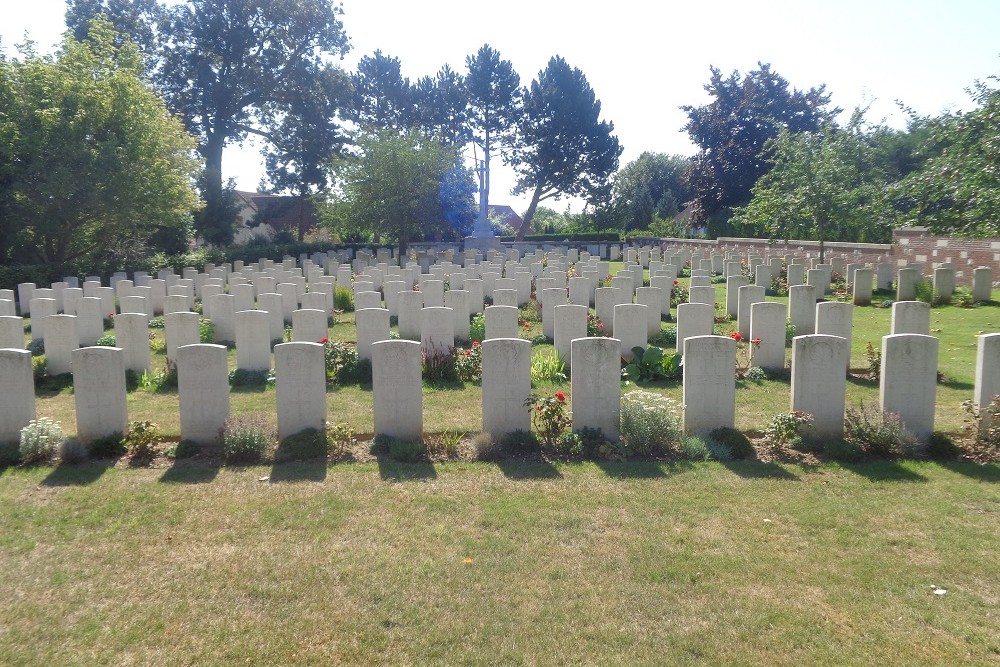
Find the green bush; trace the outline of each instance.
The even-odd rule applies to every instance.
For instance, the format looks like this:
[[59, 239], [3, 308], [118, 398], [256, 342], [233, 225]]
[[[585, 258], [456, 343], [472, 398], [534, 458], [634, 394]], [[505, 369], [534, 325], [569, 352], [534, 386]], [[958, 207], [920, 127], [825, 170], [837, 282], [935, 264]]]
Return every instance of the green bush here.
[[922, 448], [918, 440], [904, 428], [899, 415], [884, 412], [863, 403], [857, 408], [848, 408], [845, 417], [845, 425], [844, 440], [870, 457], [891, 459], [922, 454]]
[[678, 448], [683, 436], [678, 408], [674, 400], [655, 393], [637, 390], [623, 394], [621, 401], [620, 424], [620, 439], [629, 454], [643, 456], [663, 456]]
[[93, 440], [89, 445], [90, 456], [97, 459], [116, 458], [122, 456], [126, 450], [122, 433], [115, 433]]
[[232, 387], [263, 387], [268, 384], [269, 370], [255, 370], [241, 369], [237, 368], [229, 371], [229, 382]]
[[128, 424], [128, 429], [123, 441], [125, 449], [132, 459], [136, 461], [144, 461], [153, 458], [156, 452], [156, 447], [161, 438], [159, 427], [155, 423], [148, 421], [133, 421]]
[[354, 310], [354, 297], [353, 292], [350, 288], [337, 286], [335, 289], [334, 296], [334, 309], [343, 312], [349, 312]]
[[842, 439], [832, 439], [823, 443], [823, 453], [830, 459], [847, 463], [855, 463], [864, 460], [864, 452], [855, 444]]
[[35, 357], [44, 355], [45, 351], [45, 348], [43, 339], [34, 339], [27, 344], [26, 349]]
[[756, 454], [752, 444], [745, 434], [734, 428], [728, 427], [721, 427], [715, 429], [709, 433], [709, 440], [719, 447], [728, 451], [732, 458], [739, 459], [745, 459], [754, 458]]
[[423, 441], [409, 441], [395, 438], [382, 434], [375, 437], [372, 444], [372, 450], [374, 453], [387, 455], [394, 460], [402, 462], [417, 462], [426, 458], [426, 451]]
[[175, 459], [182, 459], [194, 457], [200, 453], [202, 447], [197, 443], [190, 440], [181, 440], [181, 441], [167, 448], [164, 453], [168, 458]]
[[567, 378], [566, 373], [565, 363], [560, 357], [557, 351], [553, 350], [546, 352], [541, 352], [532, 355], [530, 367], [531, 381], [532, 385], [543, 383], [558, 383], [565, 382]]
[[32, 356], [32, 369], [33, 377], [36, 381], [39, 381], [46, 377], [47, 373], [47, 360], [45, 356]]
[[0, 468], [16, 465], [20, 460], [19, 443], [15, 442], [11, 443], [0, 443]]
[[65, 437], [59, 424], [46, 417], [42, 417], [31, 421], [20, 430], [19, 453], [21, 463], [35, 463], [47, 461], [54, 457], [60, 444]]
[[326, 457], [328, 450], [327, 430], [320, 430], [309, 428], [290, 436], [279, 443], [275, 457], [277, 461], [296, 460], [303, 460]]
[[504, 451], [511, 454], [522, 455], [532, 454], [540, 451], [541, 445], [538, 435], [534, 432], [517, 429], [506, 434], [501, 438], [500, 442]]
[[812, 415], [797, 410], [792, 412], [775, 414], [765, 428], [764, 434], [771, 446], [780, 448], [787, 447], [798, 449], [803, 447], [805, 435], [813, 421]]
[[272, 429], [263, 418], [257, 415], [241, 414], [230, 417], [225, 423], [222, 434], [223, 454], [226, 463], [248, 463], [260, 461], [273, 444], [274, 438]]
[[712, 454], [708, 445], [703, 439], [696, 437], [689, 437], [682, 440], [679, 447], [679, 454], [682, 459], [694, 461], [704, 461], [712, 458]]
[[105, 346], [112, 347], [116, 346], [116, 340], [115, 336], [112, 332], [111, 334], [104, 334], [98, 338], [95, 344], [99, 346]]
[[200, 316], [198, 321], [199, 325], [199, 341], [203, 344], [210, 344], [214, 342], [214, 335], [215, 327], [213, 322], [209, 319]]
[[481, 343], [485, 338], [485, 315], [482, 313], [477, 313], [472, 318], [470, 324], [470, 341]]

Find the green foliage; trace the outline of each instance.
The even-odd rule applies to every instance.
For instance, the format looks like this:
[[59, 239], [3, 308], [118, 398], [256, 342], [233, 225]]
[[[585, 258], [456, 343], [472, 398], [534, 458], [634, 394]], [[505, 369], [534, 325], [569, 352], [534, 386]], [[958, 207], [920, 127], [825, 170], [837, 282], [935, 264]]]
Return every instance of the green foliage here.
[[386, 455], [397, 461], [411, 463], [426, 460], [426, 450], [423, 441], [409, 441], [396, 438], [383, 434], [379, 434], [373, 439], [372, 446], [373, 453]]
[[770, 69], [770, 64], [759, 63], [758, 68], [742, 76], [736, 71], [724, 79], [720, 70], [712, 66], [710, 80], [705, 88], [712, 100], [700, 107], [686, 106], [680, 107], [689, 117], [684, 129], [700, 150], [693, 160], [687, 182], [693, 191], [692, 203], [695, 222], [707, 222], [712, 215], [725, 209], [746, 204], [750, 199], [751, 188], [771, 167], [769, 160], [773, 150], [768, 142], [779, 134], [781, 127], [792, 133], [818, 130], [824, 120], [835, 116], [840, 109], [828, 109], [830, 96], [825, 92], [825, 86], [802, 91], [790, 87], [788, 81]]
[[531, 384], [536, 385], [542, 383], [561, 383], [567, 380], [565, 363], [554, 349], [548, 352], [542, 352], [532, 355], [531, 364]]
[[801, 449], [803, 445], [804, 437], [813, 422], [812, 415], [796, 410], [786, 413], [780, 413], [773, 416], [764, 430], [764, 435], [772, 447]]
[[681, 423], [676, 402], [671, 399], [655, 393], [637, 390], [624, 394], [621, 399], [620, 428], [620, 441], [628, 452], [634, 455], [659, 457], [664, 456], [677, 448], [683, 438]]
[[970, 92], [978, 108], [965, 112], [947, 113], [932, 119], [913, 118], [915, 123], [926, 128], [927, 140], [921, 151], [930, 156], [920, 169], [909, 174], [898, 186], [898, 195], [911, 204], [910, 214], [915, 223], [929, 225], [935, 234], [957, 234], [965, 236], [987, 237], [1000, 235], [1000, 174], [996, 168], [1000, 157], [1000, 125], [996, 122], [1000, 109], [1000, 90], [977, 80]]
[[618, 159], [622, 149], [613, 133], [614, 124], [600, 119], [601, 105], [582, 71], [571, 67], [561, 56], [553, 56], [525, 93], [517, 144], [512, 156], [512, 163], [518, 174], [514, 194], [530, 192], [531, 198], [519, 236], [523, 237], [529, 227], [535, 210], [540, 202], [553, 197], [576, 196], [596, 205], [606, 196], [610, 177], [618, 167]]
[[128, 424], [127, 432], [123, 440], [124, 449], [134, 461], [142, 461], [151, 459], [156, 454], [156, 447], [162, 437], [159, 428], [155, 423], [148, 421], [133, 421]]
[[237, 414], [226, 420], [222, 433], [223, 456], [227, 463], [251, 463], [260, 461], [272, 446], [274, 441], [273, 430], [261, 416], [254, 414]]
[[922, 453], [920, 444], [913, 435], [906, 431], [898, 415], [890, 413], [885, 413], [862, 403], [859, 407], [846, 409], [844, 440], [849, 444], [854, 446], [869, 457], [891, 459]]
[[287, 437], [279, 443], [275, 456], [275, 461], [300, 460], [305, 460], [323, 457], [327, 455], [329, 444], [326, 430], [320, 430], [309, 428]]
[[482, 313], [477, 313], [472, 318], [470, 324], [470, 341], [481, 343], [485, 338], [485, 315]]
[[787, 319], [785, 327], [785, 343], [787, 348], [792, 345], [792, 341], [796, 334], [796, 326], [792, 323], [791, 319]]
[[214, 342], [214, 336], [215, 328], [214, 324], [211, 320], [204, 317], [199, 317], [198, 321], [199, 327], [199, 341], [203, 344], [210, 344]]
[[565, 394], [558, 390], [553, 396], [541, 396], [533, 393], [525, 402], [525, 407], [531, 410], [531, 418], [532, 424], [543, 446], [550, 448], [554, 448], [559, 438], [569, 427], [572, 421]]
[[46, 462], [54, 457], [60, 444], [64, 438], [63, 431], [58, 423], [47, 417], [41, 417], [31, 421], [20, 430], [19, 457], [21, 462], [27, 464]]
[[32, 356], [32, 367], [33, 377], [36, 383], [44, 379], [47, 375], [47, 360], [45, 356], [46, 355]]
[[180, 442], [167, 448], [164, 453], [167, 458], [176, 459], [183, 459], [195, 457], [200, 453], [201, 448], [199, 444], [190, 440], [181, 440]]
[[959, 286], [955, 288], [951, 300], [954, 305], [964, 308], [971, 308], [976, 306], [972, 290], [966, 286]]
[[89, 449], [91, 457], [98, 459], [117, 458], [125, 454], [126, 450], [124, 442], [124, 436], [120, 433], [114, 433], [94, 440], [89, 443]]
[[112, 347], [116, 346], [116, 339], [113, 333], [103, 335], [98, 338], [95, 344], [99, 346], [105, 346]]
[[462, 349], [460, 348], [455, 351], [455, 371], [456, 379], [462, 382], [479, 383], [482, 381], [482, 349], [480, 343], [474, 341], [469, 349]]
[[26, 348], [32, 355], [34, 357], [42, 356], [45, 352], [44, 340], [40, 338], [32, 340], [27, 344]]
[[675, 308], [680, 305], [689, 302], [689, 288], [675, 279], [673, 287], [671, 291], [671, 307]]
[[621, 169], [614, 175], [607, 214], [615, 227], [626, 233], [635, 230], [649, 230], [652, 235], [664, 237], [671, 236], [676, 237], [680, 231], [673, 226], [673, 219], [679, 211], [679, 207], [689, 200], [691, 192], [683, 180], [690, 161], [684, 156], [645, 152]]
[[343, 312], [352, 312], [354, 309], [354, 297], [353, 292], [350, 288], [337, 286], [335, 290], [334, 297], [334, 309]]
[[869, 137], [864, 131], [861, 111], [856, 111], [848, 127], [838, 128], [829, 121], [815, 131], [795, 132], [783, 129], [768, 145], [772, 168], [753, 186], [751, 202], [733, 212], [732, 224], [757, 227], [774, 238], [814, 239], [820, 241], [820, 257], [824, 252], [824, 242], [829, 240], [885, 243], [889, 241], [896, 215], [886, 198], [887, 180], [878, 163]]
[[155, 372], [143, 372], [138, 381], [138, 388], [149, 393], [158, 393], [170, 390], [175, 390], [178, 385], [177, 365], [167, 362], [162, 370]]
[[731, 458], [740, 459], [754, 458], [756, 454], [752, 444], [745, 434], [734, 428], [728, 427], [721, 427], [715, 429], [709, 433], [710, 446], [713, 443], [717, 447], [728, 452]]
[[428, 454], [438, 458], [451, 459], [457, 458], [459, 453], [459, 445], [466, 435], [463, 431], [449, 429], [432, 436], [426, 444]]
[[682, 459], [694, 461], [704, 461], [712, 458], [712, 452], [708, 444], [702, 438], [694, 437], [683, 438], [679, 446], [679, 454]]
[[0, 59], [0, 145], [5, 146], [0, 158], [0, 180], [4, 185], [0, 201], [0, 260], [27, 259], [46, 264], [62, 264], [80, 257], [130, 259], [146, 253], [157, 235], [173, 229], [186, 239], [190, 231], [190, 213], [198, 204], [191, 185], [196, 166], [191, 154], [194, 143], [145, 81], [143, 61], [132, 43], [116, 45], [114, 29], [103, 19], [91, 24], [87, 41], [80, 42], [67, 35], [60, 50], [53, 56], [38, 55], [30, 46], [20, 49], [19, 58]]
[[600, 318], [595, 314], [587, 312], [587, 337], [598, 337], [605, 336], [604, 325]]
[[880, 380], [881, 366], [881, 349], [874, 347], [872, 343], [868, 340], [865, 347], [865, 354], [867, 365], [867, 380], [878, 382]]
[[1000, 395], [993, 397], [986, 405], [978, 406], [971, 400], [967, 400], [962, 403], [962, 408], [965, 413], [963, 428], [977, 447], [984, 447], [1000, 451]]
[[263, 387], [269, 384], [268, 379], [270, 375], [270, 371], [266, 370], [252, 370], [236, 368], [229, 371], [229, 383], [231, 387]]
[[88, 449], [82, 442], [76, 439], [66, 439], [59, 443], [57, 450], [57, 455], [61, 464], [78, 464], [84, 462], [88, 457]]
[[624, 369], [622, 375], [625, 380], [639, 383], [643, 383], [655, 380], [663, 380], [678, 379], [682, 374], [681, 361], [681, 353], [665, 354], [661, 348], [652, 345], [645, 349], [637, 346], [632, 349], [633, 361], [629, 362]]
[[424, 380], [431, 381], [457, 381], [455, 348], [450, 348], [446, 351], [439, 351], [433, 350], [429, 353], [422, 351], [421, 355], [422, 359], [422, 376]]

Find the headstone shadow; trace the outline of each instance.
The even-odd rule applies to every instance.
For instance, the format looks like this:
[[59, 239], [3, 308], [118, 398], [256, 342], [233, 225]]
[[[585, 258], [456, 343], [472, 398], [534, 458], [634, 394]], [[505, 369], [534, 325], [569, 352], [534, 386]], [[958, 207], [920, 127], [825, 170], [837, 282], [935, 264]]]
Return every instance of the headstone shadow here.
[[173, 466], [165, 471], [158, 481], [162, 483], [185, 484], [206, 484], [212, 482], [217, 476], [221, 468], [221, 459], [217, 462], [209, 461], [192, 461], [180, 460], [175, 462]]
[[973, 462], [961, 461], [963, 462], [955, 462], [939, 463], [941, 467], [961, 475], [984, 482], [1000, 483], [1000, 464], [994, 463], [985, 465]]
[[605, 461], [595, 461], [595, 465], [603, 471], [608, 477], [623, 479], [648, 479], [659, 478], [667, 476], [662, 463], [655, 461], [623, 461], [619, 462]]
[[746, 479], [774, 479], [790, 481], [798, 481], [800, 477], [774, 462], [765, 462], [752, 460], [750, 461], [722, 461], [721, 464], [735, 474]]
[[533, 461], [501, 460], [496, 464], [507, 479], [518, 480], [547, 479], [555, 479], [563, 477], [560, 471], [551, 463], [547, 461]]
[[880, 461], [876, 462], [852, 464], [848, 463], [842, 464], [844, 468], [853, 472], [874, 482], [890, 481], [907, 482], [927, 482], [926, 477], [904, 467], [899, 462], [891, 461]]
[[415, 481], [436, 479], [437, 475], [434, 465], [430, 463], [403, 463], [379, 456], [377, 461], [380, 477], [383, 481], [396, 482]]
[[114, 460], [107, 459], [78, 464], [61, 463], [52, 470], [41, 483], [44, 486], [56, 487], [63, 486], [85, 486], [91, 484], [101, 477], [105, 471], [114, 466]]
[[327, 473], [327, 463], [325, 459], [313, 461], [293, 461], [276, 463], [272, 466], [269, 482], [274, 483], [293, 482], [320, 482], [326, 479]]

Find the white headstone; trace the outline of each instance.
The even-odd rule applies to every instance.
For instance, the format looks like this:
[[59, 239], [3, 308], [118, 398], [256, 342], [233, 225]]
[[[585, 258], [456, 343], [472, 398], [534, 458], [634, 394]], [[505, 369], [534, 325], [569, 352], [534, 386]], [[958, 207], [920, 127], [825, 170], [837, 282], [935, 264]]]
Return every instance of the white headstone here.
[[357, 348], [360, 359], [372, 359], [372, 351], [374, 343], [389, 340], [390, 326], [390, 315], [388, 309], [378, 308], [369, 308], [356, 311], [357, 341]]
[[20, 438], [20, 430], [36, 417], [32, 357], [31, 353], [24, 349], [5, 348], [0, 344], [0, 375], [3, 379], [3, 391], [0, 391], [0, 443], [18, 443]]
[[897, 301], [892, 304], [890, 334], [911, 334], [930, 335], [930, 321], [931, 309], [930, 304], [919, 301]]
[[45, 326], [46, 333], [45, 344], [45, 350], [47, 366], [46, 371], [48, 375], [54, 376], [72, 372], [72, 351], [80, 347], [76, 315], [57, 314], [48, 316]]
[[898, 414], [904, 427], [922, 442], [926, 442], [933, 430], [937, 379], [938, 338], [915, 334], [895, 334], [883, 337], [881, 355], [880, 404], [883, 412]]
[[779, 302], [759, 302], [751, 305], [750, 342], [749, 340], [751, 365], [770, 371], [779, 371], [784, 369], [785, 363], [786, 319], [786, 305]]
[[116, 434], [122, 435], [126, 434], [128, 418], [125, 379], [125, 356], [121, 348], [96, 346], [80, 348], [73, 352], [73, 377], [77, 432], [77, 437], [84, 443]]
[[683, 392], [684, 431], [688, 435], [706, 434], [717, 428], [735, 426], [735, 367], [736, 341], [728, 336], [697, 336], [687, 338], [684, 343], [684, 369]]
[[235, 317], [236, 368], [250, 371], [266, 371], [271, 368], [269, 317], [267, 312], [259, 310], [245, 310], [236, 312]]
[[[587, 321], [588, 307], [580, 305], [563, 304], [555, 306], [553, 310], [554, 326], [554, 346], [560, 357], [568, 367], [571, 367], [571, 344], [574, 339], [587, 337]], [[517, 323], [516, 312], [514, 318], [515, 330]], [[517, 337], [516, 333], [509, 338]]]
[[227, 350], [225, 346], [210, 344], [181, 345], [177, 350], [178, 391], [179, 397], [181, 438], [201, 444], [217, 442], [230, 413]]
[[138, 372], [149, 372], [151, 368], [151, 354], [149, 342], [149, 332], [146, 314], [141, 313], [120, 313], [114, 317], [114, 328], [116, 344], [122, 351], [125, 370], [130, 370]]
[[326, 378], [324, 352], [324, 345], [314, 342], [292, 342], [279, 344], [274, 347], [274, 356], [276, 384], [275, 389], [277, 408], [278, 436], [280, 440], [310, 428], [323, 431], [326, 418]]
[[386, 340], [372, 344], [373, 400], [374, 431], [376, 435], [383, 435], [407, 441], [422, 441], [422, 409], [421, 343], [405, 340]]
[[991, 333], [977, 336], [977, 345], [976, 370], [973, 400], [978, 409], [983, 410], [1000, 392], [1000, 333]]
[[572, 393], [572, 429], [578, 431], [586, 427], [600, 429], [610, 441], [619, 440], [621, 387], [621, 342], [615, 338], [595, 337], [574, 339], [571, 344], [571, 358], [573, 370], [571, 381]]

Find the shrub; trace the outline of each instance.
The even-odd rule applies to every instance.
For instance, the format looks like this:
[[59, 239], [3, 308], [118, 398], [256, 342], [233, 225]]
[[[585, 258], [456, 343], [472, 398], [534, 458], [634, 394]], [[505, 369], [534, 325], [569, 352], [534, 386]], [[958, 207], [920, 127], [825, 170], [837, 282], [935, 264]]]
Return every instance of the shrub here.
[[407, 441], [382, 434], [375, 437], [372, 444], [372, 451], [376, 453], [385, 454], [396, 461], [405, 462], [417, 462], [425, 458], [426, 451], [423, 441]]
[[673, 353], [665, 354], [661, 348], [652, 345], [645, 349], [637, 346], [632, 348], [633, 360], [627, 364], [623, 371], [623, 379], [639, 383], [665, 379], [679, 379], [682, 373], [681, 360], [681, 353]]
[[957, 286], [954, 291], [951, 300], [954, 305], [965, 308], [973, 308], [976, 304], [972, 290], [966, 286]]
[[530, 454], [540, 451], [541, 443], [536, 433], [519, 429], [506, 433], [499, 442], [503, 452], [515, 454]]
[[233, 387], [266, 387], [270, 370], [252, 370], [236, 368], [229, 372], [229, 384]]
[[687, 303], [689, 300], [689, 292], [687, 288], [679, 283], [679, 281], [675, 279], [673, 288], [671, 294], [671, 306], [675, 308], [681, 304]]
[[129, 423], [127, 432], [123, 440], [124, 447], [132, 459], [138, 461], [151, 459], [156, 454], [156, 447], [161, 437], [158, 426], [154, 423], [149, 421], [134, 421]]
[[453, 381], [457, 379], [455, 352], [455, 348], [450, 348], [446, 351], [431, 351], [430, 353], [422, 352], [422, 375], [425, 380], [433, 381], [440, 380]]
[[963, 428], [973, 441], [976, 446], [1000, 450], [1000, 394], [992, 398], [989, 403], [978, 408], [973, 400], [967, 400], [962, 403], [962, 409], [966, 413], [963, 422]]
[[915, 300], [921, 301], [935, 305], [935, 296], [932, 281], [925, 279], [920, 279], [915, 286]]
[[867, 372], [866, 376], [868, 380], [877, 382], [880, 380], [881, 364], [881, 349], [876, 349], [870, 341], [866, 343], [865, 355], [867, 362]]
[[326, 457], [328, 449], [327, 433], [325, 429], [321, 431], [313, 428], [309, 428], [284, 439], [279, 445], [276, 452], [276, 460], [282, 461], [289, 460], [302, 460]]
[[459, 445], [465, 436], [465, 432], [450, 429], [439, 433], [432, 437], [426, 444], [428, 453], [440, 458], [451, 459], [457, 458]]
[[792, 345], [792, 341], [796, 334], [796, 326], [792, 323], [791, 319], [787, 319], [785, 327], [785, 336], [786, 348]]
[[764, 434], [771, 446], [779, 448], [789, 447], [796, 449], [802, 448], [805, 432], [813, 423], [812, 415], [798, 410], [773, 416], [765, 429]]
[[545, 397], [533, 394], [525, 401], [525, 407], [531, 408], [531, 422], [543, 445], [553, 449], [558, 439], [570, 425], [572, 421], [565, 394], [558, 390], [552, 397]]
[[165, 317], [154, 317], [149, 320], [148, 325], [149, 329], [165, 329]]
[[139, 378], [138, 383], [138, 388], [151, 393], [161, 392], [170, 389], [176, 389], [178, 385], [178, 380], [176, 364], [166, 361], [163, 370], [153, 373], [144, 372]]
[[472, 318], [470, 324], [470, 340], [473, 342], [477, 342], [481, 343], [485, 338], [485, 315], [482, 313], [477, 313]]
[[116, 458], [122, 456], [126, 451], [124, 443], [124, 439], [122, 433], [115, 433], [93, 440], [89, 445], [89, 449], [91, 457], [100, 459], [109, 458]]
[[32, 340], [27, 344], [26, 349], [31, 353], [33, 357], [44, 355], [45, 350], [44, 343], [43, 339], [36, 339]]
[[199, 444], [190, 440], [181, 440], [180, 442], [170, 446], [164, 452], [167, 457], [173, 459], [182, 459], [194, 457], [200, 453], [201, 449]]
[[469, 349], [457, 349], [455, 355], [455, 369], [456, 379], [463, 382], [480, 383], [482, 380], [482, 349], [480, 343], [474, 341]]
[[31, 421], [20, 430], [19, 456], [22, 463], [34, 463], [46, 461], [54, 457], [60, 444], [65, 436], [59, 424], [47, 417], [42, 417]]
[[845, 417], [845, 430], [844, 441], [855, 446], [867, 456], [882, 458], [895, 458], [919, 453], [919, 443], [913, 435], [904, 429], [899, 415], [884, 412], [861, 403], [858, 408], [848, 408]]
[[606, 335], [604, 328], [604, 324], [596, 314], [588, 313], [587, 316], [587, 337], [602, 337]]
[[222, 434], [223, 456], [227, 463], [243, 463], [259, 461], [273, 444], [274, 436], [271, 428], [259, 415], [241, 414], [229, 418], [225, 423]]
[[531, 363], [531, 383], [534, 385], [539, 383], [548, 382], [560, 383], [566, 381], [567, 377], [565, 373], [565, 363], [554, 349], [548, 352], [542, 352], [532, 356]]
[[46, 377], [47, 373], [47, 360], [45, 356], [32, 356], [32, 370], [33, 376], [36, 381], [40, 380]]
[[703, 461], [710, 459], [712, 455], [707, 443], [703, 439], [696, 437], [689, 437], [682, 440], [679, 447], [679, 454], [684, 460]]
[[864, 459], [864, 452], [855, 444], [842, 439], [835, 439], [824, 442], [823, 447], [824, 454], [828, 457], [835, 460], [850, 463], [858, 462]]
[[480, 461], [494, 461], [502, 459], [506, 454], [502, 440], [495, 439], [491, 434], [483, 432], [473, 437], [472, 442], [476, 459]]
[[209, 319], [203, 317], [199, 317], [199, 341], [203, 344], [210, 344], [214, 342], [214, 335], [215, 327], [213, 322]]
[[76, 464], [84, 462], [88, 457], [88, 452], [87, 448], [82, 442], [77, 439], [68, 439], [61, 442], [57, 448], [57, 455], [61, 463], [66, 464]]
[[104, 346], [113, 347], [116, 345], [116, 340], [115, 336], [112, 332], [111, 334], [105, 334], [99, 337], [96, 342], [96, 345], [100, 346]]
[[344, 287], [336, 287], [334, 294], [334, 309], [343, 312], [349, 312], [354, 310], [354, 297], [353, 292], [350, 288]]
[[630, 391], [621, 398], [620, 439], [626, 450], [635, 455], [648, 456], [662, 456], [677, 448], [682, 439], [681, 422], [675, 401], [671, 399], [655, 393], [643, 391]]
[[745, 434], [734, 428], [728, 427], [721, 427], [715, 429], [709, 433], [710, 442], [714, 442], [716, 446], [729, 452], [732, 458], [739, 459], [754, 458], [756, 454], [752, 444]]

